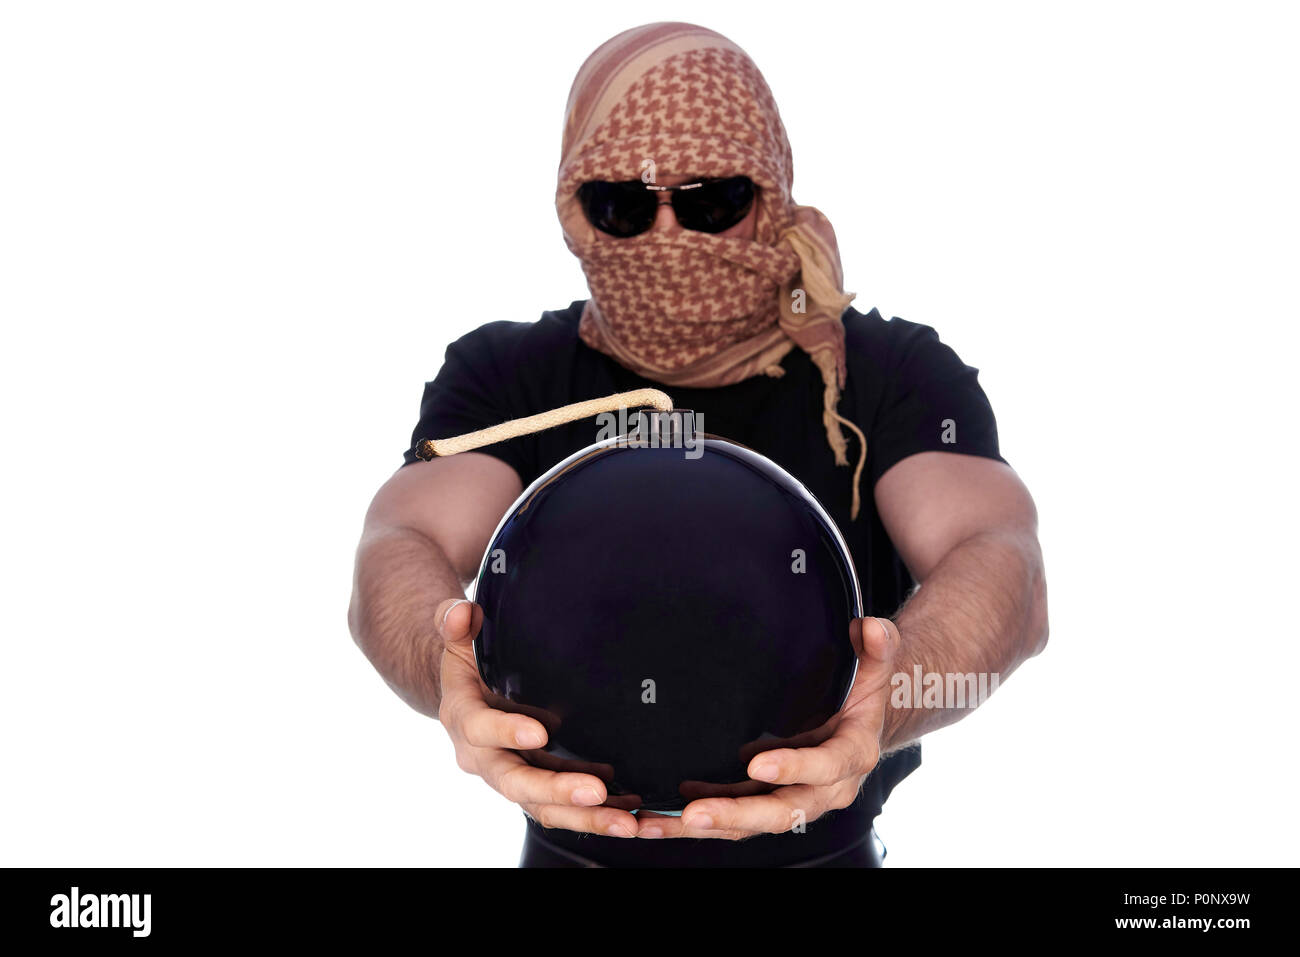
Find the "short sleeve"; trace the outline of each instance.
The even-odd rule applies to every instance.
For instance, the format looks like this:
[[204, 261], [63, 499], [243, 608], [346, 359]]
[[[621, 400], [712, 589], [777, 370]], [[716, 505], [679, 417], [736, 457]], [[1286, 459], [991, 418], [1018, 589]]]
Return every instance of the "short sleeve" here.
[[991, 406], [978, 380], [978, 369], [965, 364], [932, 328], [895, 319], [888, 323], [903, 332], [893, 354], [879, 409], [869, 440], [869, 479], [872, 486], [886, 472], [901, 460], [919, 452], [936, 451], [980, 456], [1005, 462], [1000, 453], [996, 420]]
[[[422, 440], [448, 438], [502, 423], [518, 416], [510, 407], [509, 391], [515, 375], [503, 365], [501, 335], [514, 323], [490, 323], [448, 345], [443, 365], [432, 381], [426, 383], [421, 403], [419, 420], [412, 434], [411, 445], [403, 457], [406, 466], [419, 460], [414, 451]], [[483, 446], [479, 451], [495, 456], [514, 468], [521, 477], [535, 473], [535, 448], [527, 436]]]

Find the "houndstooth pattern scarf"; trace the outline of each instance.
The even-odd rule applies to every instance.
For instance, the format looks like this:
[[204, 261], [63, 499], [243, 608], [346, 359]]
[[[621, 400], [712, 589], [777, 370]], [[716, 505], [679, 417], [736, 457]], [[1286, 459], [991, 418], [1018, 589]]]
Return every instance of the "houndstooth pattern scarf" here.
[[[579, 69], [567, 105], [555, 203], [567, 246], [579, 258], [591, 291], [578, 331], [583, 342], [654, 382], [691, 387], [717, 387], [762, 374], [780, 376], [780, 360], [796, 346], [809, 354], [824, 378], [823, 420], [837, 464], [848, 464], [841, 423], [862, 434], [836, 411], [846, 376], [843, 311], [855, 296], [843, 292], [843, 274], [833, 227], [819, 210], [792, 202], [792, 151], [771, 91], [747, 53], [717, 32], [685, 23], [654, 23], [623, 32], [600, 46]], [[748, 176], [759, 188], [755, 240], [725, 237], [677, 228], [665, 234], [657, 229], [625, 240], [599, 236], [586, 219], [575, 191], [591, 180], [626, 181], [667, 175], [710, 177]], [[857, 474], [852, 515], [857, 515]]]

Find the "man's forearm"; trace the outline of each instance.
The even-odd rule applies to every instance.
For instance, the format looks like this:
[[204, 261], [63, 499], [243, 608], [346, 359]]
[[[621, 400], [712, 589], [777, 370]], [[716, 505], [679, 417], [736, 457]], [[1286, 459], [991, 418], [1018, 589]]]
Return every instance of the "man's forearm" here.
[[364, 539], [358, 549], [353, 595], [349, 611], [349, 622], [354, 639], [391, 688], [416, 711], [437, 718], [441, 698], [440, 665], [443, 648], [434, 617], [438, 604], [450, 597], [466, 597], [457, 574], [441, 548], [425, 536], [410, 530], [390, 530]]
[[918, 665], [922, 676], [935, 675], [945, 691], [951, 684], [948, 676], [985, 675], [987, 686], [1004, 679], [1021, 663], [1041, 650], [1047, 639], [1046, 591], [1041, 552], [1034, 534], [1010, 530], [976, 535], [954, 548], [937, 565], [894, 620], [903, 639], [896, 662], [908, 685], [906, 707], [895, 706], [893, 693], [882, 736], [882, 751], [894, 750], [915, 741], [924, 734], [963, 718], [979, 702], [967, 700], [963, 708], [943, 694], [925, 696], [923, 687], [913, 687]]

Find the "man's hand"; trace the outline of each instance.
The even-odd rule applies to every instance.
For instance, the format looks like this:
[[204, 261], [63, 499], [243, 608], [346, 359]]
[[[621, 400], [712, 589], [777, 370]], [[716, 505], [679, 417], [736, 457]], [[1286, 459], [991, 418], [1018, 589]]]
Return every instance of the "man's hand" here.
[[[419, 712], [439, 719], [451, 737], [461, 769], [477, 775], [543, 825], [619, 837], [635, 836], [637, 820], [624, 809], [640, 802], [636, 795], [609, 799], [600, 775], [612, 779], [612, 769], [599, 767], [556, 770], [534, 767], [515, 751], [542, 748], [547, 741], [546, 725], [533, 716], [510, 713], [491, 707], [492, 696], [479, 677], [472, 644], [482, 622], [482, 609], [461, 597], [463, 584], [473, 579], [494, 527], [523, 489], [513, 468], [491, 455], [469, 452], [401, 468], [380, 490], [370, 508], [359, 552], [349, 622], [357, 643], [391, 687]], [[551, 759], [545, 751], [533, 751], [528, 757], [542, 765]]]
[[741, 797], [709, 797], [690, 802], [679, 818], [642, 812], [639, 816], [638, 838], [692, 837], [737, 840], [763, 833], [783, 833], [799, 823], [809, 823], [829, 811], [845, 808], [855, 801], [862, 783], [878, 762], [895, 656], [901, 643], [898, 629], [887, 619], [866, 618], [853, 621], [850, 635], [859, 659], [858, 672], [830, 737], [817, 747], [776, 749], [757, 754], [747, 766], [751, 779], [782, 785], [767, 794]]
[[[533, 766], [515, 751], [540, 749], [547, 743], [547, 728], [537, 719], [492, 708], [474, 658], [473, 640], [482, 624], [482, 608], [464, 599], [448, 599], [436, 609], [443, 646], [441, 665], [441, 703], [439, 718], [452, 740], [460, 769], [483, 778], [495, 790], [522, 807], [529, 817], [543, 825], [616, 837], [633, 838], [637, 832], [637, 819], [626, 810], [604, 805], [608, 797], [604, 782], [595, 774], [552, 771]], [[632, 796], [614, 802], [635, 807], [640, 798]]]

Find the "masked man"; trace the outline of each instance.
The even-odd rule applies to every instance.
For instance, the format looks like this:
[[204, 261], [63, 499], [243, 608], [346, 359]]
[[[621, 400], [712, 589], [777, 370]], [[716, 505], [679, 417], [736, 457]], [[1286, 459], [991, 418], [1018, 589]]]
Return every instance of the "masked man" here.
[[[893, 786], [920, 764], [919, 737], [965, 715], [972, 705], [899, 687], [916, 676], [987, 675], [994, 685], [1046, 644], [1045, 584], [1033, 500], [1000, 454], [995, 419], [976, 375], [930, 328], [849, 307], [834, 230], [819, 210], [794, 203], [791, 147], [768, 85], [746, 53], [720, 34], [688, 24], [656, 23], [624, 32], [598, 47], [576, 75], [566, 114], [555, 204], [566, 242], [584, 270], [592, 296], [531, 322], [492, 321], [455, 341], [425, 395], [406, 463], [379, 491], [367, 515], [349, 618], [355, 639], [392, 688], [413, 707], [441, 721], [455, 746], [458, 763], [522, 807], [528, 817], [523, 866], [874, 866], [884, 854], [871, 826]], [[533, 767], [517, 751], [543, 747], [547, 729], [535, 719], [489, 706], [471, 648], [482, 611], [463, 599], [493, 530], [525, 486], [559, 461], [594, 441], [599, 426], [586, 420], [442, 459], [417, 461], [414, 442], [465, 433], [579, 401], [654, 386], [668, 388], [677, 406], [702, 412], [708, 431], [743, 443], [781, 465], [816, 495], [841, 530], [859, 572], [868, 617], [854, 624], [860, 668], [833, 737], [816, 747], [769, 750], [752, 758], [749, 777], [780, 786], [764, 795], [696, 799], [678, 817], [632, 813], [610, 797], [600, 776]], [[792, 833], [796, 808], [807, 825]]]

